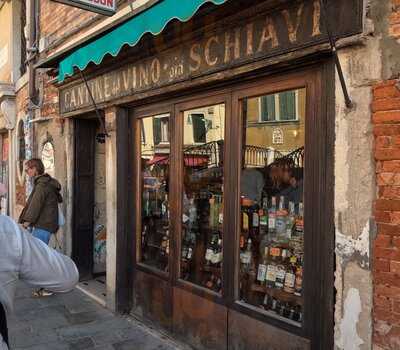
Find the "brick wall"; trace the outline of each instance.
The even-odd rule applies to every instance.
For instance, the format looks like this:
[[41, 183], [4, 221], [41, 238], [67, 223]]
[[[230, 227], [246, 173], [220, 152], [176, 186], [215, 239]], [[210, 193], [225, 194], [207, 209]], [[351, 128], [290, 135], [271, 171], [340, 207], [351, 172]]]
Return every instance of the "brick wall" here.
[[[47, 0], [40, 2], [40, 34], [41, 38], [46, 38], [48, 49], [47, 47], [45, 55], [51, 54], [58, 46], [63, 45], [70, 40], [72, 40], [83, 34], [92, 27], [98, 24], [106, 17], [94, 13]], [[116, 5], [120, 8], [126, 3], [135, 1], [123, 0], [119, 0]]]
[[372, 104], [375, 144], [376, 173], [377, 189], [377, 198], [375, 204], [375, 217], [377, 224], [377, 236], [374, 242], [374, 271], [374, 343], [385, 349], [400, 349], [400, 86], [396, 86], [397, 81], [392, 80], [373, 86], [373, 106]]

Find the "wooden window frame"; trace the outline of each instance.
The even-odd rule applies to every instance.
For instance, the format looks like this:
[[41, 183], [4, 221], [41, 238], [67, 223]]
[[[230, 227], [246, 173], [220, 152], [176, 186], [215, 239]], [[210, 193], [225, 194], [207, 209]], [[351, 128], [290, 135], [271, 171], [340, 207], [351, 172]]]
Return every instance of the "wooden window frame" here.
[[[169, 115], [170, 120], [169, 127], [170, 162], [169, 166], [170, 170], [172, 166], [172, 146], [174, 138], [172, 127], [174, 121], [173, 105], [164, 104], [162, 105], [153, 105], [135, 109], [131, 114], [133, 121], [133, 140], [134, 186], [134, 202], [135, 204], [134, 221], [133, 225], [135, 234], [134, 240], [135, 244], [134, 264], [137, 269], [156, 276], [164, 280], [170, 280], [172, 275], [171, 270], [173, 267], [174, 256], [173, 239], [171, 235], [173, 231], [173, 220], [170, 221], [170, 252], [168, 262], [169, 271], [166, 272], [140, 261], [141, 255], [141, 240], [142, 236], [141, 227], [142, 200], [141, 179], [141, 161], [140, 159], [142, 142], [141, 133], [143, 131], [142, 120], [147, 117], [152, 117], [160, 115]], [[171, 218], [175, 213], [171, 203], [171, 196], [169, 196]]]
[[[172, 187], [176, 189], [177, 196], [174, 204], [176, 209], [177, 217], [175, 225], [174, 237], [176, 252], [178, 258], [175, 262], [175, 273], [174, 277], [175, 285], [183, 289], [220, 304], [225, 304], [228, 270], [227, 264], [224, 264], [224, 260], [227, 255], [225, 248], [225, 243], [227, 232], [227, 220], [225, 220], [228, 214], [226, 207], [226, 191], [224, 190], [224, 200], [223, 243], [222, 280], [222, 293], [220, 294], [206, 288], [184, 280], [180, 278], [180, 258], [182, 234], [181, 228], [182, 198], [181, 193], [178, 189], [183, 185], [183, 160], [184, 122], [184, 111], [193, 110], [220, 104], [225, 104], [224, 139], [224, 174], [228, 172], [227, 152], [230, 146], [228, 140], [230, 138], [231, 112], [230, 108], [231, 104], [231, 98], [230, 94], [224, 93], [214, 93], [206, 96], [175, 104], [175, 121], [174, 125], [175, 143], [173, 152], [175, 156], [174, 171], [176, 175], [171, 183]], [[224, 189], [227, 178], [224, 176]]]

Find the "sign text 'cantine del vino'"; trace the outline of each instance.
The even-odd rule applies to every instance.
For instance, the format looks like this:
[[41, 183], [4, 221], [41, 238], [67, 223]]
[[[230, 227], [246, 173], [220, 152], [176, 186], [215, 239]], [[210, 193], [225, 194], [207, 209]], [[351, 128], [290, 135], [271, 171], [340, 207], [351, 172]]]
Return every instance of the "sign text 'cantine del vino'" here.
[[[250, 19], [233, 27], [217, 31], [198, 40], [185, 43], [154, 56], [132, 63], [110, 72], [104, 73], [87, 81], [96, 102], [101, 103], [114, 100], [132, 94], [168, 85], [248, 63], [255, 59], [261, 59], [285, 53], [326, 41], [326, 37], [320, 2], [316, 0], [312, 0], [301, 3], [297, 2], [290, 8], [273, 12]], [[359, 32], [361, 27], [359, 0], [335, 0], [335, 6], [328, 9], [328, 15], [331, 21], [340, 18], [340, 26], [337, 22], [332, 24], [336, 37], [343, 37]], [[90, 96], [84, 83], [80, 82], [60, 89], [60, 113], [66, 113], [92, 105]]]

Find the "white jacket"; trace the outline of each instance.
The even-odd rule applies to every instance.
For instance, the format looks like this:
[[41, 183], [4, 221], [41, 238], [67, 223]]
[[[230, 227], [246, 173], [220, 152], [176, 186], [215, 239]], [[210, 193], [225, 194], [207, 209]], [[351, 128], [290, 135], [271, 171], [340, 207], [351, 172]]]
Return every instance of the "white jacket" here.
[[[13, 303], [17, 281], [21, 280], [35, 287], [42, 287], [55, 292], [66, 292], [70, 290], [77, 284], [79, 276], [76, 266], [70, 258], [59, 253], [34, 237], [15, 223], [12, 219], [4, 215], [0, 215], [0, 299], [7, 312], [11, 312], [13, 308]], [[0, 334], [0, 350], [8, 350], [8, 349]]]

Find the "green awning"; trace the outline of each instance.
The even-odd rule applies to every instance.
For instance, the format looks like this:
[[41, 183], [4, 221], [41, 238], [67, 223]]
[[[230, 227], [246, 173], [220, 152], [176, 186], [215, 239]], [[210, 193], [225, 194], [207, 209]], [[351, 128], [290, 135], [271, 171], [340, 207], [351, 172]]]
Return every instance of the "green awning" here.
[[59, 66], [59, 74], [58, 79], [61, 83], [67, 76], [73, 76], [75, 66], [80, 70], [84, 70], [90, 62], [99, 65], [107, 54], [116, 57], [124, 45], [135, 46], [145, 33], [160, 34], [169, 22], [174, 19], [184, 22], [189, 20], [204, 3], [212, 3], [219, 6], [229, 0], [162, 0], [153, 6], [133, 17], [101, 37], [77, 49], [60, 61]]

